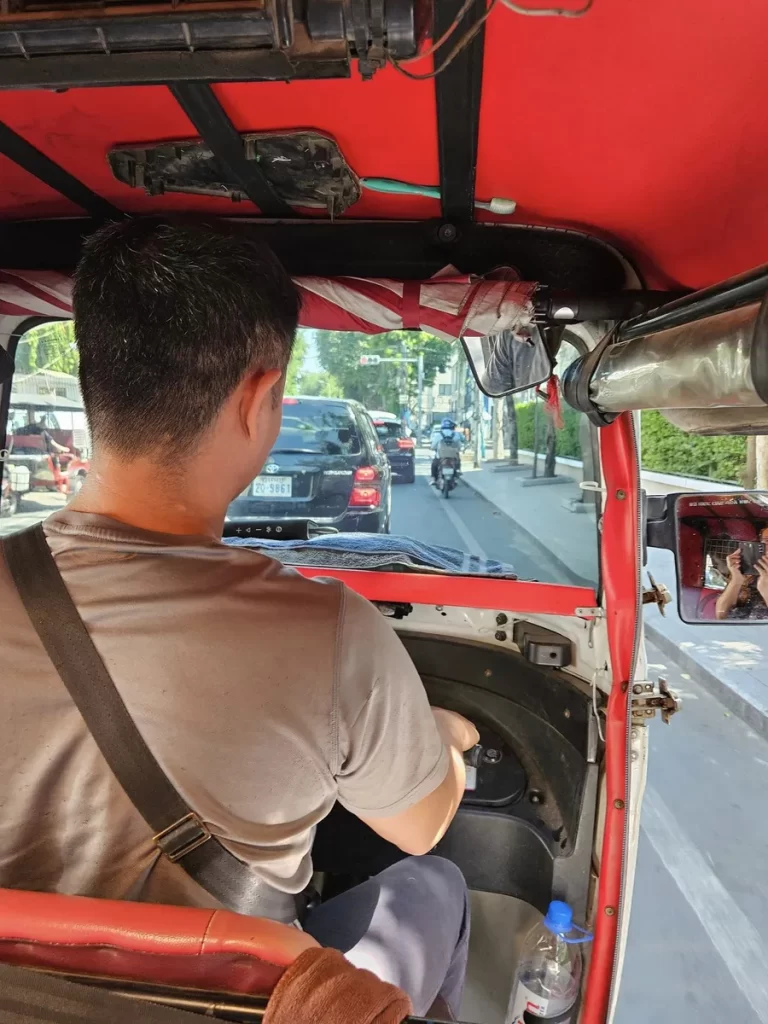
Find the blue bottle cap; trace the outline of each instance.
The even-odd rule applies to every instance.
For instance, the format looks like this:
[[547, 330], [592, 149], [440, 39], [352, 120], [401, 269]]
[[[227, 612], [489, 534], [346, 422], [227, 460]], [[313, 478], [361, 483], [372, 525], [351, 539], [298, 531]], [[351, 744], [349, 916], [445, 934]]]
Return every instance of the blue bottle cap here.
[[544, 920], [544, 925], [552, 932], [558, 934], [562, 934], [571, 930], [573, 926], [573, 914], [569, 905], [562, 901], [552, 901], [549, 905], [547, 914]]

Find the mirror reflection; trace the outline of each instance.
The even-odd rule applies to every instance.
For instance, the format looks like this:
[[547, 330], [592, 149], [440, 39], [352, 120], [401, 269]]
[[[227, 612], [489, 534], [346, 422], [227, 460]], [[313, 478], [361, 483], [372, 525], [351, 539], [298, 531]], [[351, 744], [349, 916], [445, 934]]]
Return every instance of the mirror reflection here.
[[547, 380], [552, 371], [553, 363], [538, 329], [534, 328], [526, 334], [507, 331], [480, 338], [464, 338], [463, 342], [470, 365], [479, 387], [488, 397], [497, 398], [538, 385]]
[[768, 492], [735, 492], [730, 494], [703, 494], [680, 496], [676, 504], [678, 576], [680, 589], [680, 613], [683, 620], [689, 622], [768, 622]]

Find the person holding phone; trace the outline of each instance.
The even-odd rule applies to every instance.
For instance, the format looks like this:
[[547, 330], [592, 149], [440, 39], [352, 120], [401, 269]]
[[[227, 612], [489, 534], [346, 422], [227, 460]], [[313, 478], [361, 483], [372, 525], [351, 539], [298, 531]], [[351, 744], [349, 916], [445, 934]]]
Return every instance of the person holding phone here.
[[[759, 619], [768, 618], [768, 556], [764, 553], [754, 563], [756, 575], [743, 573], [743, 554], [741, 545], [726, 557], [728, 583], [718, 598], [715, 607], [715, 616], [718, 621], [731, 618], [746, 619]], [[762, 529], [759, 536], [760, 543], [764, 545], [768, 539], [768, 529]]]

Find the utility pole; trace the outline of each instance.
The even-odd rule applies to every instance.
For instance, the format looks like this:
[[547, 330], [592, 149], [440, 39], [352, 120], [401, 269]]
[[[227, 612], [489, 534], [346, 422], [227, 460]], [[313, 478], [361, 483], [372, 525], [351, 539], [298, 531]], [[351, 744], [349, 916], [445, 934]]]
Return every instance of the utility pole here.
[[422, 442], [423, 401], [424, 369], [424, 356], [423, 351], [419, 351], [418, 355], [417, 374], [417, 418], [416, 443], [420, 446]]
[[475, 388], [475, 416], [476, 424], [475, 439], [474, 468], [481, 468], [482, 456], [483, 438], [482, 434], [483, 430], [483, 395], [479, 388]]

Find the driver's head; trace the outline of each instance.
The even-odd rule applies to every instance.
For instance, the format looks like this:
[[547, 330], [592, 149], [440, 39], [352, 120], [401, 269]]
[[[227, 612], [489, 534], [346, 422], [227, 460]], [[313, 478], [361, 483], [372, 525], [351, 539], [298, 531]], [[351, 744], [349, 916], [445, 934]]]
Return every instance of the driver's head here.
[[97, 452], [107, 450], [129, 460], [144, 457], [162, 463], [176, 463], [213, 443], [228, 448], [232, 462], [245, 477], [266, 458], [279, 429], [284, 374], [291, 355], [299, 308], [298, 291], [270, 249], [253, 243], [239, 231], [216, 226], [151, 219], [109, 224], [88, 238], [74, 278], [73, 305], [83, 398]]

